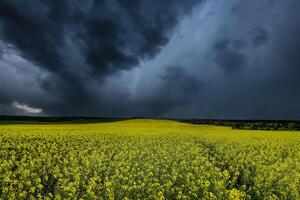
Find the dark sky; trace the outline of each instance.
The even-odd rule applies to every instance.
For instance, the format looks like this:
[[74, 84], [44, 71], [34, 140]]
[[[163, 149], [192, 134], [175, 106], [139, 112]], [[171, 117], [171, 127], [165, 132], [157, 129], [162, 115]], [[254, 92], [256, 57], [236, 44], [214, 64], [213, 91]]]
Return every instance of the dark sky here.
[[113, 117], [142, 116], [149, 117], [214, 118], [237, 119], [300, 119], [300, 0], [254, 0], [250, 1], [240, 0], [123, 0], [0, 0], [0, 115], [90, 116]]

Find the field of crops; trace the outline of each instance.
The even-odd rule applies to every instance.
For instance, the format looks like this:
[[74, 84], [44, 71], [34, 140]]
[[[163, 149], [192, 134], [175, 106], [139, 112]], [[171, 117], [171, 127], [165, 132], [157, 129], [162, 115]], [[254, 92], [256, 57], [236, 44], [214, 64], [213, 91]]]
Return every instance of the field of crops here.
[[257, 131], [235, 130], [225, 127], [186, 124], [172, 121], [154, 120], [130, 120], [110, 123], [43, 125], [0, 125], [0, 199], [7, 199], [145, 199], [300, 199], [300, 132], [276, 131]]

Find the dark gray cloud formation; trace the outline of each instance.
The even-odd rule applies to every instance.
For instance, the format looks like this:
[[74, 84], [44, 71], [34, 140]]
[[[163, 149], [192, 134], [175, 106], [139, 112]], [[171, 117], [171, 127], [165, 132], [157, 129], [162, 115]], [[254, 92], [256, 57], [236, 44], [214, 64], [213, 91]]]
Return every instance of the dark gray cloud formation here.
[[252, 40], [252, 44], [255, 46], [257, 46], [265, 44], [268, 42], [269, 38], [267, 30], [265, 30], [265, 29], [261, 27], [257, 27], [253, 29], [251, 33]]
[[141, 107], [143, 109], [142, 113], [146, 114], [148, 116], [168, 116], [168, 112], [173, 109], [189, 104], [201, 91], [203, 87], [203, 83], [195, 75], [191, 74], [182, 66], [168, 66], [161, 76], [160, 74], [158, 77], [159, 84], [151, 94], [151, 92], [147, 94], [141, 98], [136, 99], [136, 105]]
[[239, 41], [235, 40], [232, 46], [230, 45], [230, 41], [226, 39], [222, 39], [222, 40], [216, 42], [214, 47], [216, 52], [215, 61], [217, 65], [225, 70], [230, 73], [233, 72], [237, 71], [245, 64], [246, 60], [245, 55], [237, 50], [242, 47], [243, 44]]
[[[68, 68], [75, 64], [80, 65], [80, 61], [73, 63], [68, 59], [79, 59], [72, 56], [82, 56], [82, 62], [88, 67], [86, 70], [92, 74], [96, 74], [100, 76], [104, 76], [119, 70], [128, 69], [136, 65], [143, 58], [154, 55], [165, 45], [169, 37], [169, 33], [177, 22], [179, 16], [188, 11], [197, 1], [192, 0], [181, 3], [178, 1], [129, 1], [125, 0], [115, 1], [106, 1], [102, 0], [96, 1], [91, 0], [87, 1], [74, 0], [70, 1], [61, 1], [57, 0], [41, 1], [33, 0], [29, 2], [17, 0], [5, 0], [0, 3], [1, 36], [3, 40], [11, 44], [20, 51], [23, 56], [40, 66], [59, 75], [64, 76], [69, 73]], [[77, 49], [79, 55], [74, 52], [73, 48]]]
[[14, 101], [35, 108], [42, 108], [44, 114], [55, 115], [133, 116], [164, 116], [214, 118], [270, 118], [291, 119], [300, 118], [300, 77], [300, 14], [298, 10], [300, 2], [296, 0], [277, 1], [265, 0], [245, 1], [241, 0], [215, 1], [206, 0], [201, 3], [195, 0], [182, 1], [178, 0], [155, 1], [137, 0], [103, 0], [39, 1], [3, 0], [0, 4], [0, 92], [0, 114], [15, 114], [21, 112], [11, 105]]
[[[171, 40], [177, 42], [181, 50], [171, 50], [167, 47], [169, 53], [164, 53], [165, 57], [172, 57], [175, 61], [167, 60], [168, 64], [175, 63], [184, 67], [187, 73], [191, 73], [200, 79], [203, 87], [196, 95], [188, 95], [184, 98], [189, 102], [168, 109], [168, 115], [182, 117], [253, 119], [300, 119], [300, 100], [299, 87], [300, 83], [299, 72], [300, 68], [299, 41], [299, 31], [300, 15], [295, 8], [300, 6], [299, 1], [289, 0], [284, 2], [263, 0], [264, 1], [250, 1], [232, 0], [227, 2], [217, 1], [209, 1], [201, 10], [202, 14], [194, 13], [191, 18], [183, 23], [180, 38]], [[201, 22], [201, 27], [195, 28], [196, 24]], [[193, 33], [187, 32], [186, 28], [190, 29]], [[170, 47], [177, 46], [173, 42]], [[180, 59], [175, 58], [180, 54]], [[163, 58], [158, 59], [165, 62]]]
[[13, 0], [5, 0], [0, 2], [0, 38], [6, 43], [11, 44], [22, 57], [48, 72], [48, 76], [39, 81], [41, 89], [52, 95], [57, 97], [56, 103], [47, 110], [48, 113], [57, 113], [77, 109], [85, 111], [86, 105], [91, 104], [95, 96], [89, 87], [91, 81], [102, 82], [107, 76], [136, 67], [141, 60], [153, 58], [167, 42], [180, 17], [189, 12], [198, 1], [190, 0], [184, 2], [177, 0], [158, 1], [120, 0], [107, 1], [103, 0], [90, 0], [86, 1], [76, 0], [65, 1], [55, 0], [44, 1], [34, 0], [29, 1]]

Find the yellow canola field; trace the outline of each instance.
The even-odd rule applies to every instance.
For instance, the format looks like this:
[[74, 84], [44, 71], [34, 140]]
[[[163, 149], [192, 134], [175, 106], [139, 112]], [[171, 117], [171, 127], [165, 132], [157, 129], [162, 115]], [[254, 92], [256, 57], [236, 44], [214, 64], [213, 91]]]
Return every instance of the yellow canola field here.
[[300, 199], [300, 132], [276, 131], [257, 131], [235, 130], [225, 127], [186, 124], [172, 121], [156, 120], [138, 120], [129, 120], [109, 123], [44, 125], [0, 125], [0, 199], [7, 199]]

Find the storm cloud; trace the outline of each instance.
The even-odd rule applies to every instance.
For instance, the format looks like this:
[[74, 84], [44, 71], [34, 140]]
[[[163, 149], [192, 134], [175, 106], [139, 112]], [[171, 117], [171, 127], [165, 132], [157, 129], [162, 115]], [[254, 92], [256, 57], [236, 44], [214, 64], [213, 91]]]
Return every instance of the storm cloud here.
[[[3, 42], [10, 45], [23, 58], [29, 61], [34, 65], [48, 72], [48, 76], [39, 81], [41, 89], [52, 95], [57, 97], [57, 102], [54, 106], [58, 112], [61, 108], [80, 109], [86, 109], [84, 105], [90, 104], [95, 96], [89, 87], [92, 81], [103, 82], [106, 77], [113, 75], [123, 70], [129, 70], [138, 65], [141, 60], [153, 58], [168, 41], [173, 29], [181, 17], [189, 12], [198, 1], [194, 0], [183, 1], [129, 1], [125, 0], [105, 1], [95, 1], [91, 0], [85, 1], [76, 0], [68, 1], [44, 1], [32, 0], [28, 2], [17, 0], [5, 0], [0, 2], [0, 37]], [[55, 112], [52, 107], [48, 112]]]
[[203, 87], [203, 83], [195, 75], [191, 74], [182, 66], [178, 66], [168, 66], [163, 73], [157, 77], [159, 83], [152, 92], [147, 93], [146, 95], [141, 97], [141, 99], [136, 99], [137, 103], [135, 104], [140, 106], [144, 109], [142, 113], [146, 114], [148, 116], [155, 116], [164, 117], [168, 116], [169, 111], [187, 105], [192, 101], [194, 97], [198, 95]]
[[159, 116], [180, 117], [253, 119], [300, 119], [300, 77], [300, 14], [298, 10], [300, 2], [296, 0], [279, 1], [265, 0], [246, 1], [240, 0], [218, 1], [210, 0], [201, 1], [191, 0], [184, 1], [176, 0], [155, 1], [137, 0], [90, 0], [50, 1], [32, 0], [28, 1], [14, 0], [2, 0], [0, 6], [0, 114], [31, 114], [22, 113], [13, 106], [14, 101], [32, 108], [43, 109], [42, 115], [123, 116]]
[[251, 33], [252, 40], [252, 44], [255, 46], [257, 46], [262, 45], [267, 43], [269, 39], [268, 33], [264, 28], [260, 27], [257, 27], [253, 29]]
[[234, 46], [232, 46], [236, 48], [232, 48], [230, 45], [229, 41], [225, 39], [224, 39], [217, 42], [214, 47], [216, 52], [215, 62], [218, 66], [222, 68], [229, 73], [237, 71], [244, 65], [246, 61], [245, 59], [245, 55], [236, 50], [237, 49], [241, 48], [241, 43], [237, 43], [235, 40]]
[[[178, 3], [181, 1], [164, 1], [160, 4], [159, 1], [92, 1], [81, 1], [77, 0], [69, 1], [40, 1], [34, 0], [27, 2], [16, 0], [5, 0], [0, 3], [1, 36], [4, 41], [13, 45], [21, 54], [25, 58], [33, 62], [39, 66], [62, 76], [70, 70], [79, 70], [83, 73], [97, 74], [101, 77], [119, 70], [126, 70], [137, 65], [140, 59], [155, 55], [165, 45], [168, 40], [170, 32], [177, 22], [178, 18], [192, 7], [196, 1], [191, 0], [184, 3]], [[84, 65], [85, 69], [81, 69], [81, 65]]]

